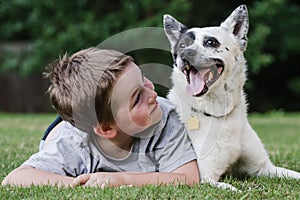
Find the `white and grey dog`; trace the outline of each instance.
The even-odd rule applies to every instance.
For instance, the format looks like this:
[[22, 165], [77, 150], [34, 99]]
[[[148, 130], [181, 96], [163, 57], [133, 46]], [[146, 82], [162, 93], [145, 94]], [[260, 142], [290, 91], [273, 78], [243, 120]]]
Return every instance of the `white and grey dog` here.
[[277, 167], [271, 162], [265, 149], [260, 139], [250, 125], [247, 119], [247, 105], [243, 89], [246, 78], [246, 62], [244, 56], [247, 44], [248, 20], [248, 13], [246, 5], [241, 5], [233, 11], [231, 15], [219, 26], [215, 27], [196, 28], [188, 28], [169, 15], [164, 15], [164, 26], [165, 32], [171, 44], [171, 49], [174, 60], [174, 65], [172, 75], [173, 86], [167, 97], [176, 105], [179, 114], [183, 123], [185, 123], [189, 132], [189, 136], [192, 142], [198, 158], [198, 163], [202, 182], [208, 182], [218, 187], [236, 189], [229, 184], [217, 182], [224, 173], [229, 172], [235, 174], [239, 173], [256, 176], [274, 176], [300, 179], [300, 173], [283, 168]]

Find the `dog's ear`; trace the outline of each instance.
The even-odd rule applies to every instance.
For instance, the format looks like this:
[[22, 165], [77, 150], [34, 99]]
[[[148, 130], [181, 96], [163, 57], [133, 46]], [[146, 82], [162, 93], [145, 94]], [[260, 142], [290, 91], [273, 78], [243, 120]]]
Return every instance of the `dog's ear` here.
[[187, 29], [187, 27], [181, 23], [176, 20], [176, 19], [171, 16], [166, 14], [165, 16], [164, 14], [164, 21], [163, 19], [164, 25], [164, 30], [166, 35], [170, 42], [172, 48], [172, 50], [174, 46], [179, 39], [181, 34]]
[[229, 32], [235, 35], [235, 36], [238, 40], [242, 51], [244, 52], [246, 50], [247, 44], [247, 36], [249, 24], [248, 13], [246, 5], [240, 5], [239, 7], [234, 10], [231, 14], [221, 25], [221, 27], [225, 29]]

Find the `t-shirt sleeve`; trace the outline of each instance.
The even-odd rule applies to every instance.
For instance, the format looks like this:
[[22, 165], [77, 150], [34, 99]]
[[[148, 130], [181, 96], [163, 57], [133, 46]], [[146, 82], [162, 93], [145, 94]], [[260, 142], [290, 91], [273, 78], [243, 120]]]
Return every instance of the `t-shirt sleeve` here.
[[79, 175], [87, 172], [86, 166], [85, 164], [87, 157], [85, 150], [83, 146], [82, 138], [71, 130], [63, 128], [59, 130], [47, 145], [40, 151], [34, 154], [26, 161], [21, 165], [26, 166], [30, 166], [42, 170], [62, 175], [71, 176], [75, 177]]
[[162, 133], [163, 138], [158, 145], [161, 149], [157, 159], [159, 163], [159, 171], [164, 172], [169, 172], [173, 171], [179, 167], [191, 161], [196, 159], [196, 155], [193, 148], [192, 144], [188, 137], [186, 128], [184, 126], [180, 121], [178, 116], [175, 111], [171, 111], [168, 117], [167, 122]]

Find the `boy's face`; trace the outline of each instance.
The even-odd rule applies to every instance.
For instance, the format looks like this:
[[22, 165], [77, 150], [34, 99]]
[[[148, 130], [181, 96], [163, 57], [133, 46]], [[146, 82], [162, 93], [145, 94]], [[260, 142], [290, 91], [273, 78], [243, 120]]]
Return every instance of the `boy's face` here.
[[154, 86], [152, 82], [142, 75], [140, 70], [135, 63], [131, 62], [126, 67], [124, 71], [117, 80], [112, 93], [112, 109], [115, 121], [119, 129], [124, 132], [130, 135], [133, 135], [142, 131], [152, 125], [159, 122], [162, 116], [162, 112], [160, 107], [156, 99], [158, 94], [154, 90]]

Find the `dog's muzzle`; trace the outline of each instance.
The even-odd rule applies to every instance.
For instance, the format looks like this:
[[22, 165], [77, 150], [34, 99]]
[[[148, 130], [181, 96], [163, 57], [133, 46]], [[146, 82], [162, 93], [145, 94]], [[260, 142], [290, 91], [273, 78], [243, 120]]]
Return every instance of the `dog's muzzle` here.
[[212, 59], [212, 61], [209, 66], [201, 67], [197, 66], [193, 66], [186, 60], [182, 60], [184, 61], [184, 65], [181, 71], [185, 74], [186, 78], [188, 84], [186, 89], [189, 94], [193, 96], [197, 96], [197, 97], [201, 96], [207, 92], [210, 86], [212, 86], [218, 79], [221, 75], [224, 70], [224, 62], [219, 59]]

